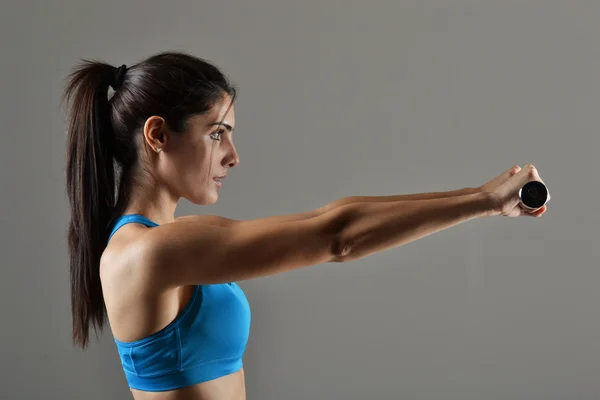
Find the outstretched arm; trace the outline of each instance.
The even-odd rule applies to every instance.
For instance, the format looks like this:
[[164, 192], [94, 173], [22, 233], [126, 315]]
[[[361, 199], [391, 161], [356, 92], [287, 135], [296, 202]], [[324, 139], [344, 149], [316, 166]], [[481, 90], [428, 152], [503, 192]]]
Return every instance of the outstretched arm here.
[[[377, 196], [351, 196], [338, 199], [323, 206], [317, 209], [306, 212], [265, 217], [259, 220], [270, 223], [298, 221], [318, 216], [335, 209], [349, 204], [358, 203], [392, 202], [396, 201], [419, 200], [425, 200], [460, 196], [477, 193], [479, 188], [464, 188], [451, 191], [433, 192], [410, 194], [389, 195]], [[216, 215], [195, 215], [177, 218], [177, 220], [195, 220], [210, 225], [222, 227], [230, 227], [241, 221]]]
[[493, 205], [489, 194], [481, 193], [435, 199], [374, 202], [358, 202], [342, 205], [315, 217], [278, 223], [272, 218], [241, 221], [227, 227], [211, 226], [192, 219], [159, 226], [142, 233], [131, 246], [132, 273], [136, 274], [145, 287], [160, 291], [183, 285], [229, 282], [267, 276], [299, 268], [330, 262], [345, 262], [360, 259], [371, 254], [402, 245], [476, 217], [491, 215]]

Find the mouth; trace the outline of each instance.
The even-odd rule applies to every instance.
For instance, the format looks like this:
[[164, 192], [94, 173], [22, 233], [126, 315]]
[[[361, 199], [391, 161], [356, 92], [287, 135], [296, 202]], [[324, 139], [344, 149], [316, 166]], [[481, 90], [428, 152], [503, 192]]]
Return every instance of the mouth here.
[[222, 176], [215, 177], [212, 179], [216, 182], [217, 186], [218, 187], [222, 187], [222, 182], [220, 181], [226, 177], [226, 175], [222, 175]]

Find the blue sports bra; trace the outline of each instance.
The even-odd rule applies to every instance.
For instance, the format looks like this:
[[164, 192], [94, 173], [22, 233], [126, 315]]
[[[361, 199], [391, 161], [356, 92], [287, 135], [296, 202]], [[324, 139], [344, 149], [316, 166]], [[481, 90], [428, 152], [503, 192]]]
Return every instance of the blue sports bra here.
[[[114, 339], [129, 387], [145, 391], [167, 391], [218, 378], [237, 371], [243, 367], [242, 359], [249, 336], [251, 315], [249, 303], [242, 289], [235, 282], [219, 284], [196, 285], [190, 301], [179, 315], [165, 327], [154, 334], [133, 342], [122, 342]], [[128, 214], [118, 218], [114, 224], [109, 240], [118, 229], [127, 223], [139, 223], [151, 228], [159, 225], [139, 214]]]

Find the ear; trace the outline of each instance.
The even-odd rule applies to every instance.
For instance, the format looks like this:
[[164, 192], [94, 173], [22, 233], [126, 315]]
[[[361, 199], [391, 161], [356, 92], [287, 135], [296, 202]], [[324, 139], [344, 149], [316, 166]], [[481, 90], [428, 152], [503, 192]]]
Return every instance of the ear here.
[[165, 148], [168, 143], [169, 135], [168, 128], [166, 122], [162, 117], [156, 116], [150, 116], [146, 121], [144, 125], [143, 131], [145, 143], [149, 145], [155, 152], [159, 152]]

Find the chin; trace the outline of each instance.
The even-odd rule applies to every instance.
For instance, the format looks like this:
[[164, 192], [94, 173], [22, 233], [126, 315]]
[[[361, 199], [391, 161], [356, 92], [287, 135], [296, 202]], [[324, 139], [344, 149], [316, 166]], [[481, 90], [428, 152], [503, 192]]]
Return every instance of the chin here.
[[216, 203], [218, 199], [218, 194], [216, 193], [203, 193], [198, 195], [190, 196], [189, 198], [185, 198], [193, 204], [198, 205], [210, 205]]

